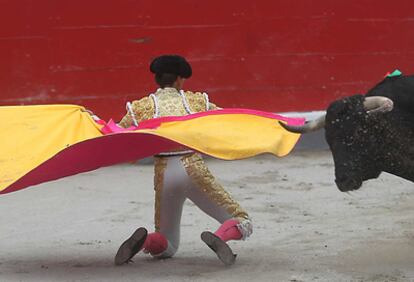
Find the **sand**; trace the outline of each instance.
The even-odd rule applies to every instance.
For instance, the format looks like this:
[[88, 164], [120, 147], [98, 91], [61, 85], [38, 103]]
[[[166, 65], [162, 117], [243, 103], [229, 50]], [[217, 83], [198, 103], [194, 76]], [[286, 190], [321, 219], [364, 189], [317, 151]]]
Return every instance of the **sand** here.
[[365, 183], [362, 189], [349, 195], [339, 191], [334, 184], [334, 168], [330, 152], [325, 150], [297, 150], [287, 157], [262, 156], [247, 160], [231, 162], [208, 159], [207, 163], [218, 179], [249, 213], [254, 220], [254, 234], [247, 241], [229, 242], [238, 255], [236, 264], [226, 268], [200, 239], [200, 233], [205, 230], [214, 230], [219, 225], [187, 201], [182, 220], [182, 235], [180, 248], [174, 259], [156, 260], [144, 254], [136, 255], [133, 263], [120, 267], [113, 266], [113, 258], [119, 245], [140, 225], [152, 229], [153, 213], [152, 165], [141, 162], [113, 166], [47, 183], [0, 197], [0, 281], [251, 281], [414, 281], [414, 185], [406, 180], [384, 173], [377, 179]]

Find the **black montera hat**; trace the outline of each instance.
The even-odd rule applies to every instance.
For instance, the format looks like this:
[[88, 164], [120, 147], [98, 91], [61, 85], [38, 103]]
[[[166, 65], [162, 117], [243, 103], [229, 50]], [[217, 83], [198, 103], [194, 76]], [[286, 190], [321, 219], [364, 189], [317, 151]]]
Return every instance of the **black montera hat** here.
[[192, 69], [190, 65], [183, 56], [176, 55], [163, 55], [154, 59], [151, 63], [150, 67], [150, 71], [155, 74], [169, 73], [178, 75], [184, 78], [189, 78], [192, 74]]

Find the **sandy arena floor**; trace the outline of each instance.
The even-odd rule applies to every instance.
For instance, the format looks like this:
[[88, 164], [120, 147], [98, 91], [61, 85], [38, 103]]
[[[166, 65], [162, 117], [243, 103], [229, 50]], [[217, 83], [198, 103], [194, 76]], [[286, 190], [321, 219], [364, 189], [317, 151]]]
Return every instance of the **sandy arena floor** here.
[[255, 226], [254, 235], [247, 241], [231, 242], [232, 249], [238, 254], [236, 265], [225, 268], [198, 236], [204, 230], [217, 228], [218, 224], [198, 210], [192, 203], [187, 202], [183, 213], [181, 246], [175, 257], [167, 260], [155, 260], [144, 254], [139, 254], [132, 264], [116, 268], [113, 264], [113, 258], [119, 245], [139, 226], [145, 226], [152, 230], [153, 212], [152, 164], [126, 164], [105, 168], [37, 186], [22, 191], [0, 196], [0, 281], [234, 281], [414, 281], [414, 183], [383, 173], [380, 178], [366, 183], [361, 190], [350, 195], [339, 192], [334, 185], [333, 164], [329, 151], [304, 151], [298, 150], [282, 160], [268, 155], [234, 163], [208, 159], [209, 167], [220, 181], [252, 216]]

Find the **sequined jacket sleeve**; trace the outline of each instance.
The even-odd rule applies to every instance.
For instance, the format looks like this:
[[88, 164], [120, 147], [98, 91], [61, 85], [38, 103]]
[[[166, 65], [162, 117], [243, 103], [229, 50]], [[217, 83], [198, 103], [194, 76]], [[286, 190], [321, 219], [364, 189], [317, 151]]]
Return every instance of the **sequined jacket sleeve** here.
[[134, 115], [137, 122], [140, 122], [144, 120], [151, 119], [154, 115], [154, 108], [155, 108], [153, 100], [149, 97], [145, 97], [141, 99], [134, 101], [131, 103], [132, 113], [128, 112], [128, 109], [126, 114], [119, 123], [120, 126], [126, 128], [130, 127], [130, 126], [134, 125], [133, 116]]
[[206, 93], [196, 92], [186, 91], [185, 94], [186, 98], [188, 101], [192, 112], [201, 112], [205, 111], [218, 109], [218, 107], [214, 104], [210, 102], [207, 94]]

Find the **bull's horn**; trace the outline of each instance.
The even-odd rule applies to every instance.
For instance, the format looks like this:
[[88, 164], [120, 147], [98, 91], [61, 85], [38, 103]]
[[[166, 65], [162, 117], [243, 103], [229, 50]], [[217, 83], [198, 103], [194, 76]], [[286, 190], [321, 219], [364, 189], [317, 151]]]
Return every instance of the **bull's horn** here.
[[308, 133], [319, 130], [325, 126], [325, 114], [316, 119], [311, 121], [307, 121], [304, 125], [300, 126], [293, 126], [289, 125], [279, 122], [283, 128], [284, 127], [287, 130], [294, 133]]
[[390, 99], [386, 97], [378, 96], [372, 96], [370, 97], [365, 97], [364, 106], [364, 107], [370, 114], [378, 112], [383, 113], [391, 111], [393, 108], [393, 101]]
[[[365, 97], [364, 107], [370, 114], [373, 113], [379, 112], [383, 113], [391, 111], [393, 108], [393, 101], [388, 98], [380, 96], [373, 96], [369, 97]], [[315, 120], [309, 121], [304, 124], [305, 125], [299, 126], [293, 126], [280, 122], [281, 126], [287, 130], [294, 133], [308, 133], [316, 131], [324, 127], [325, 125], [325, 116], [327, 115], [323, 115]]]

